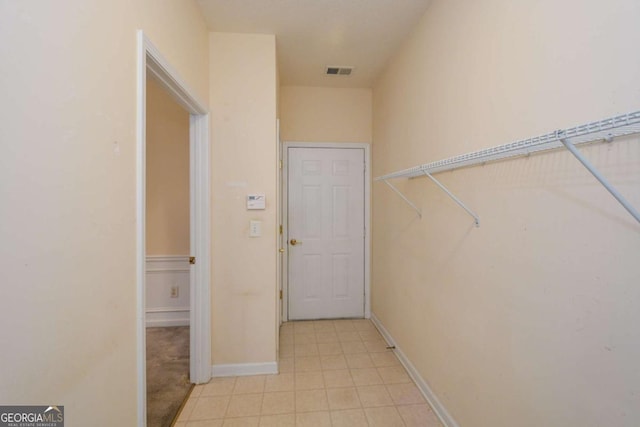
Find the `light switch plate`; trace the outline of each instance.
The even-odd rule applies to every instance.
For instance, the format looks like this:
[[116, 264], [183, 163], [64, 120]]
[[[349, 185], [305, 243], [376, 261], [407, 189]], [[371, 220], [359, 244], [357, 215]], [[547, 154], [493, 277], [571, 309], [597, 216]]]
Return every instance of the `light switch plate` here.
[[249, 236], [252, 237], [260, 237], [261, 235], [261, 221], [252, 220], [250, 221]]

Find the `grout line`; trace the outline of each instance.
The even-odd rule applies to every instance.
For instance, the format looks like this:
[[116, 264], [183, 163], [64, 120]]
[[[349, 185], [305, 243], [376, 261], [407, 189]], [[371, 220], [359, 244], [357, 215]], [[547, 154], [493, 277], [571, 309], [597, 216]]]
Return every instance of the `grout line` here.
[[[410, 384], [416, 387], [424, 396], [424, 392], [412, 373], [407, 367], [403, 358], [398, 355], [399, 350], [372, 351], [365, 346], [364, 351], [355, 353], [345, 353], [341, 341], [335, 341], [340, 348], [341, 353], [333, 355], [320, 355], [317, 340], [317, 333], [326, 333], [325, 329], [320, 332], [314, 330], [308, 334], [315, 335], [315, 344], [318, 349], [318, 354], [296, 356], [295, 351], [289, 357], [283, 358], [279, 355], [279, 359], [291, 359], [292, 370], [286, 373], [292, 376], [292, 395], [293, 407], [292, 412], [283, 414], [263, 414], [264, 405], [266, 396], [266, 383], [269, 376], [261, 375], [265, 382], [261, 397], [260, 414], [251, 416], [259, 418], [270, 416], [285, 415], [293, 416], [296, 420], [298, 414], [303, 414], [319, 412], [327, 412], [330, 418], [332, 413], [352, 409], [357, 409], [363, 412], [368, 423], [367, 411], [379, 408], [394, 408], [404, 422], [399, 408], [418, 404], [417, 402], [411, 403], [395, 403], [389, 390], [390, 386], [405, 384]], [[324, 369], [322, 362], [322, 357], [339, 357], [343, 358], [347, 364], [346, 368], [339, 370], [345, 370], [350, 377], [353, 369], [369, 369], [377, 374], [382, 382], [378, 384], [362, 384], [358, 385], [352, 380], [353, 384], [340, 387], [328, 387], [324, 377], [326, 372], [336, 371], [336, 369]], [[327, 405], [327, 410], [304, 411], [300, 412], [297, 409], [297, 392], [302, 391], [315, 391], [323, 390]], [[347, 356], [364, 355], [373, 362], [372, 354], [384, 354], [392, 354], [396, 360], [395, 364], [387, 366], [376, 366], [375, 362], [371, 368], [351, 368], [348, 363]], [[329, 390], [350, 389], [355, 390], [358, 404], [358, 408], [332, 409], [329, 400]], [[368, 387], [377, 386], [384, 390], [392, 399], [391, 403], [379, 406], [371, 406], [365, 407], [358, 391], [360, 387]], [[317, 372], [321, 377], [323, 387], [306, 390], [297, 390], [298, 382], [297, 378], [299, 374], [308, 374]], [[408, 381], [386, 383], [379, 371], [391, 368], [399, 368], [409, 377]], [[296, 368], [296, 360], [305, 358], [318, 358], [320, 366], [310, 371], [299, 372]], [[237, 385], [237, 377], [234, 377], [236, 383], [228, 396], [229, 400], [222, 419], [217, 419], [223, 422], [228, 419], [234, 419], [250, 416], [232, 417], [227, 416], [231, 399]], [[393, 342], [389, 335], [379, 329], [375, 321], [368, 321], [381, 336], [377, 338], [393, 345]], [[363, 332], [356, 328], [355, 331], [358, 335], [358, 341], [345, 341], [349, 342], [358, 342], [364, 345], [365, 341], [360, 333], [369, 333], [368, 329]], [[186, 401], [193, 402], [194, 407], [198, 400], [192, 392], [192, 388]], [[291, 344], [295, 346], [295, 336], [304, 334], [295, 334], [295, 328], [291, 326], [292, 336]], [[419, 402], [434, 407], [425, 395], [426, 402]], [[353, 332], [353, 330], [344, 331], [340, 332], [333, 331], [337, 334], [348, 332]], [[380, 350], [380, 346], [372, 346], [373, 350]], [[182, 407], [175, 419], [177, 420], [182, 411]], [[275, 393], [283, 390], [275, 390], [268, 393]], [[440, 418], [439, 414], [434, 410], [434, 414]], [[449, 427], [458, 427], [454, 424]], [[298, 344], [310, 344], [306, 342]]]
[[373, 312], [371, 315], [371, 321], [389, 345], [394, 347], [393, 351], [404, 368], [413, 381], [416, 386], [428, 403], [434, 413], [445, 427], [459, 427], [456, 422], [439, 400], [435, 394], [407, 357], [396, 344], [393, 338]]

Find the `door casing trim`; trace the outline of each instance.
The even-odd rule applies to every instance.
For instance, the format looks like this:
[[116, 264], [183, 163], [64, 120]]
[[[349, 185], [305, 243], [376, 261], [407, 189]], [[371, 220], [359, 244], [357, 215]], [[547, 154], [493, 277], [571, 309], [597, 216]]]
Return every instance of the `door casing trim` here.
[[203, 104], [142, 30], [137, 30], [137, 41], [136, 102], [137, 106], [136, 129], [136, 312], [137, 418], [138, 427], [146, 427], [146, 327], [145, 310], [146, 236], [145, 232], [146, 212], [146, 83], [148, 71], [156, 78], [160, 84], [190, 115], [190, 255], [196, 257], [196, 265], [191, 265], [190, 276], [190, 381], [197, 383], [209, 382], [211, 375], [211, 302], [210, 294], [211, 234], [211, 187], [209, 121], [209, 113], [205, 104]]

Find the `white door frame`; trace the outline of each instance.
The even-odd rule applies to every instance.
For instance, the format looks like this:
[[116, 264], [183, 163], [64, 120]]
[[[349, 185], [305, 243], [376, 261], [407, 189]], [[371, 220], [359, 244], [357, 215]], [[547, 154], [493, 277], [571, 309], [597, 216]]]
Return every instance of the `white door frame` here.
[[288, 223], [288, 185], [287, 181], [288, 171], [288, 148], [323, 148], [346, 149], [363, 149], [365, 161], [364, 194], [364, 220], [366, 232], [364, 242], [364, 285], [365, 289], [364, 302], [365, 302], [364, 313], [365, 318], [370, 318], [371, 313], [370, 294], [370, 273], [371, 247], [370, 238], [371, 234], [370, 223], [370, 210], [371, 206], [370, 199], [371, 189], [370, 144], [366, 143], [331, 143], [309, 142], [283, 142], [283, 167], [280, 174], [280, 186], [282, 190], [282, 203], [281, 207], [283, 232], [283, 247], [284, 251], [283, 256], [282, 275], [281, 275], [283, 295], [282, 305], [283, 309], [282, 317], [283, 321], [288, 321], [288, 257], [289, 253], [287, 221]]
[[190, 115], [190, 255], [196, 257], [196, 263], [190, 267], [190, 380], [196, 383], [208, 382], [211, 377], [210, 248], [211, 226], [210, 189], [210, 161], [209, 114], [205, 104], [200, 103], [195, 94], [185, 83], [143, 32], [139, 30], [137, 34], [137, 78], [136, 189], [136, 261], [137, 355], [137, 389], [138, 427], [146, 427], [146, 331], [145, 308], [145, 265], [146, 255], [145, 242], [146, 210], [145, 206], [146, 166], [146, 77], [148, 71], [157, 78], [161, 85]]

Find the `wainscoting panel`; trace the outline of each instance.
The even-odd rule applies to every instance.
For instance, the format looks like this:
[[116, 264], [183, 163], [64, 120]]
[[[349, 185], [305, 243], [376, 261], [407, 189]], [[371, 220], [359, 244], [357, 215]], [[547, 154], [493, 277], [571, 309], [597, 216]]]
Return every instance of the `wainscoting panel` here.
[[[146, 260], [146, 327], [185, 326], [189, 325], [190, 315], [190, 286], [189, 282], [190, 274], [189, 256], [155, 256], [149, 255]], [[177, 289], [177, 296], [172, 297], [172, 289]]]

